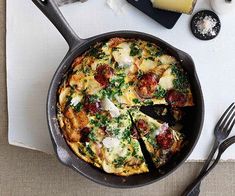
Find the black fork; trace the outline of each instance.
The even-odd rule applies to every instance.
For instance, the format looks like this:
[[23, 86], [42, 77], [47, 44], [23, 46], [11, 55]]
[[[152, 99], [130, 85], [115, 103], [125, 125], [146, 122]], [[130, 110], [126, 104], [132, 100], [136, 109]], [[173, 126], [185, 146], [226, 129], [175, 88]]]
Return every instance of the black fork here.
[[[215, 139], [213, 147], [205, 163], [204, 164], [203, 168], [202, 168], [198, 177], [196, 180], [202, 176], [207, 170], [207, 169], [211, 162], [215, 153], [219, 147], [223, 140], [225, 140], [229, 135], [235, 123], [235, 103], [232, 103], [223, 114], [217, 123], [214, 130]], [[182, 195], [183, 196], [195, 196], [199, 195], [200, 191], [200, 181], [194, 186], [193, 187], [191, 183], [185, 190]]]
[[227, 139], [223, 142], [221, 144], [219, 147], [219, 151], [217, 156], [215, 160], [211, 166], [202, 174], [198, 176], [194, 182], [189, 186], [190, 190], [194, 190], [199, 184], [199, 187], [201, 182], [210, 172], [218, 163], [220, 159], [222, 154], [223, 154], [225, 150], [233, 144], [235, 143], [235, 136], [234, 136], [232, 137], [231, 137]]

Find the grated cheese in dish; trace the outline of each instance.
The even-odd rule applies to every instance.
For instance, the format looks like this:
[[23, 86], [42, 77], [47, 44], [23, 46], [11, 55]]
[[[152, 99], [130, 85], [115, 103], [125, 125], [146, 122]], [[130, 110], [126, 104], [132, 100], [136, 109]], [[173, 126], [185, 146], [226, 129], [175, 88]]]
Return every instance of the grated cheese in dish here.
[[211, 17], [212, 16], [204, 16], [206, 17], [201, 17], [199, 21], [197, 22], [196, 26], [200, 34], [205, 35], [210, 35], [215, 36], [216, 34], [216, 30], [214, 29], [215, 25], [216, 27], [217, 21], [216, 19]]

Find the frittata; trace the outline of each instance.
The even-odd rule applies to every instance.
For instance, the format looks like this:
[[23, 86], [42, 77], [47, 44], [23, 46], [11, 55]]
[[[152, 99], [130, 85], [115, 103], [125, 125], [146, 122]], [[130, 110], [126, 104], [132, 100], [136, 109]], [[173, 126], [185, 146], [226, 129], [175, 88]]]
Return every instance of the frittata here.
[[144, 158], [138, 139], [140, 136], [145, 141], [146, 146], [154, 161], [156, 167], [159, 167], [169, 160], [168, 154], [172, 155], [176, 152], [180, 150], [184, 139], [183, 134], [179, 131], [169, 127], [166, 122], [160, 122], [147, 116], [139, 111], [140, 107], [151, 105], [163, 105], [176, 109], [194, 105], [190, 84], [186, 73], [182, 68], [176, 58], [170, 55], [156, 44], [141, 40], [118, 38], [112, 38], [106, 42], [98, 43], [82, 55], [75, 59], [68, 73], [64, 78], [58, 90], [58, 110], [57, 114], [62, 133], [69, 146], [80, 158], [107, 172], [122, 176], [126, 176], [148, 172], [148, 166]]

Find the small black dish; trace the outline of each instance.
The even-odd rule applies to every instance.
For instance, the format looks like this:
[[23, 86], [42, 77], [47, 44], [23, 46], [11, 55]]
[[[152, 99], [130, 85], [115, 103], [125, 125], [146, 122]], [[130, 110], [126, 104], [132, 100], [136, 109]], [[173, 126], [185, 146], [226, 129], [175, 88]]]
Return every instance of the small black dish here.
[[[201, 40], [210, 40], [214, 38], [219, 34], [221, 27], [221, 23], [219, 18], [217, 14], [212, 11], [208, 10], [203, 10], [198, 12], [192, 17], [191, 22], [191, 30], [194, 36]], [[209, 16], [213, 19], [217, 21], [217, 22], [214, 28], [213, 29], [215, 33], [216, 34], [204, 34], [204, 35], [200, 33], [197, 27], [197, 23], [203, 18], [207, 16]]]

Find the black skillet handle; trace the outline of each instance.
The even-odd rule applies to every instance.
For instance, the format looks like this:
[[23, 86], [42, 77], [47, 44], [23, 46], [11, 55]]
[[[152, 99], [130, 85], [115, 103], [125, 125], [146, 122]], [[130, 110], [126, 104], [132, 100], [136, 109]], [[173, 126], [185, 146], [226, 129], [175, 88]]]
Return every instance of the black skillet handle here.
[[54, 0], [32, 0], [33, 2], [44, 14], [54, 25], [59, 31], [65, 39], [67, 42], [71, 50], [73, 48], [80, 43], [81, 43], [85, 40], [83, 40], [77, 36], [77, 35], [70, 26], [60, 11], [57, 5]]

